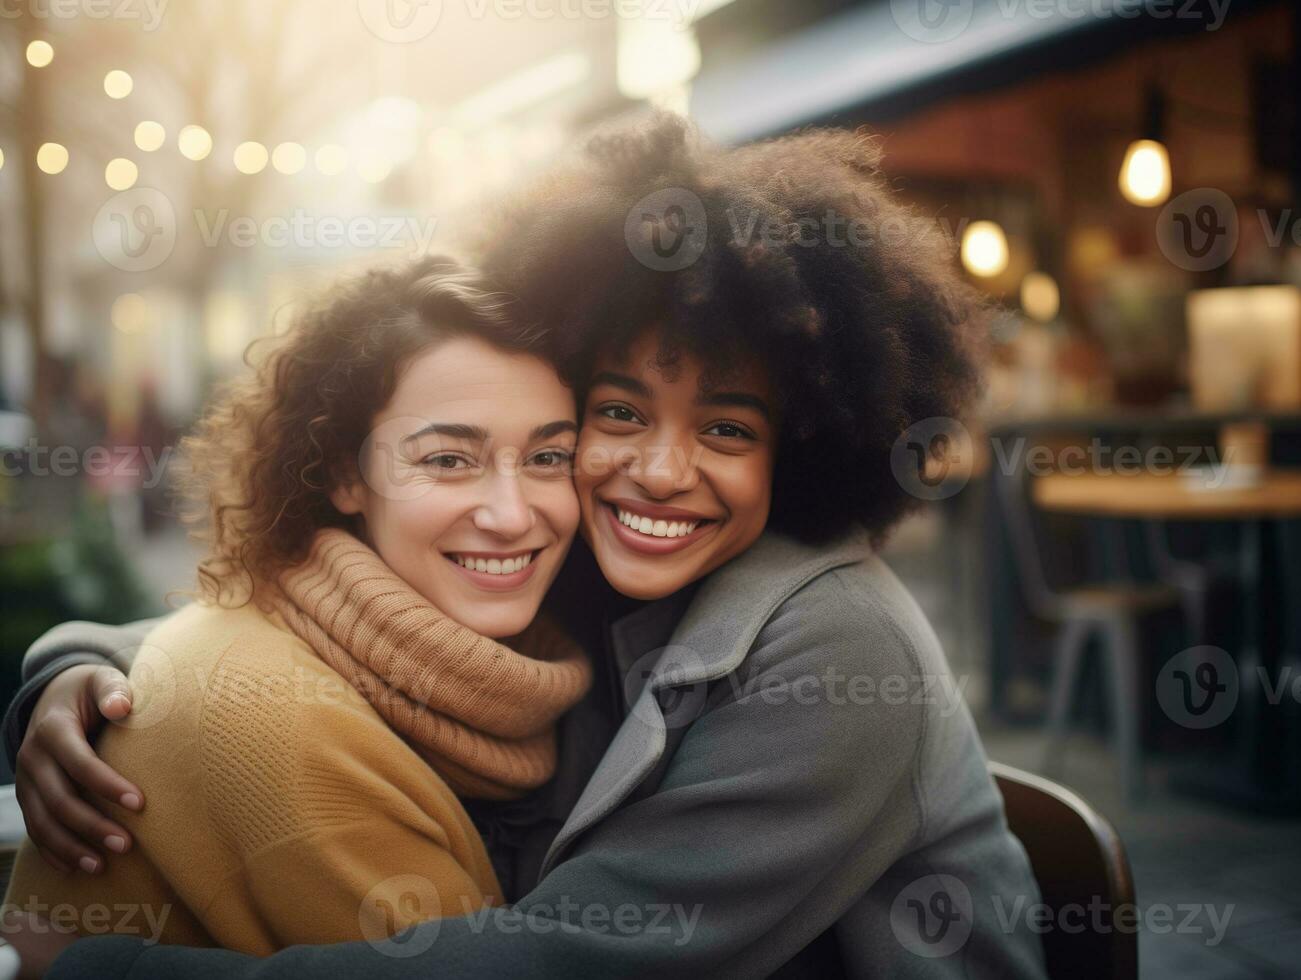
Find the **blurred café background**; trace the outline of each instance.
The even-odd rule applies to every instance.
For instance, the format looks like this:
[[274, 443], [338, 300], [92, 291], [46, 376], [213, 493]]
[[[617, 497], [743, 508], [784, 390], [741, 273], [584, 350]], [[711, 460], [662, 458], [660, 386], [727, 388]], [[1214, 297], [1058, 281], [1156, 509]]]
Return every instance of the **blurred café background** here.
[[164, 611], [166, 592], [192, 584], [195, 557], [166, 494], [173, 448], [216, 382], [240, 370], [246, 344], [284, 323], [297, 297], [351, 265], [447, 246], [473, 227], [483, 201], [544, 168], [598, 125], [664, 108], [689, 115], [709, 138], [736, 144], [815, 124], [868, 128], [883, 140], [886, 170], [901, 193], [940, 225], [966, 275], [999, 303], [984, 401], [973, 418], [919, 422], [897, 446], [902, 461], [936, 450], [931, 466], [896, 471], [927, 504], [896, 533], [885, 554], [933, 620], [994, 759], [1049, 774], [1082, 794], [1118, 826], [1134, 868], [1140, 905], [1197, 906], [1228, 922], [1223, 931], [1148, 925], [1138, 935], [1145, 977], [1295, 977], [1301, 965], [1301, 823], [1301, 251], [1297, 12], [1291, 3], [1217, 0], [74, 0], [6, 0], [0, 7], [0, 705], [16, 690], [21, 653], [44, 629], [69, 618], [120, 622]]

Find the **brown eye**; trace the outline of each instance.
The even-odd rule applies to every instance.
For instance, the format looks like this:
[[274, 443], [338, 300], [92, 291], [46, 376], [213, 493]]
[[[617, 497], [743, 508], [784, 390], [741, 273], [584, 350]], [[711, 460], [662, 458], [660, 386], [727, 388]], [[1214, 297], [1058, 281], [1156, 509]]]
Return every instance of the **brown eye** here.
[[737, 424], [729, 422], [718, 422], [705, 430], [705, 434], [714, 435], [726, 438], [756, 439], [754, 435], [748, 430]]
[[626, 406], [622, 405], [610, 405], [597, 408], [597, 414], [618, 421], [635, 422], [640, 421], [633, 410]]

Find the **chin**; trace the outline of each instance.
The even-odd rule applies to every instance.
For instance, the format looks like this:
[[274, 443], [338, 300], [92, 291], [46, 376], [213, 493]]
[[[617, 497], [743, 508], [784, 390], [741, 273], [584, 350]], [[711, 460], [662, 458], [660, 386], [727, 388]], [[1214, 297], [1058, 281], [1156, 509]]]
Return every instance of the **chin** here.
[[462, 621], [464, 625], [483, 636], [492, 639], [501, 639], [515, 636], [524, 631], [535, 619], [538, 611], [537, 607], [530, 605], [528, 609], [521, 611], [510, 610], [490, 611], [486, 610], [477, 615], [473, 615]]

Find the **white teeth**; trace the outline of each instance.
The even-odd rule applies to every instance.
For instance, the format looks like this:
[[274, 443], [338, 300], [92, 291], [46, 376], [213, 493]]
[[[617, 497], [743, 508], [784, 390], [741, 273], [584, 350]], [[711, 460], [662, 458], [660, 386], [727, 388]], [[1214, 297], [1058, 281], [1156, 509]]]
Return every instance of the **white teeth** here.
[[452, 556], [457, 563], [467, 569], [497, 575], [505, 575], [512, 574], [521, 570], [529, 565], [533, 557], [532, 552], [524, 555], [503, 559], [487, 559], [456, 555]]
[[620, 523], [644, 534], [657, 537], [666, 537], [670, 538], [686, 536], [694, 532], [700, 521], [685, 522], [657, 520], [641, 516], [616, 508], [618, 518]]

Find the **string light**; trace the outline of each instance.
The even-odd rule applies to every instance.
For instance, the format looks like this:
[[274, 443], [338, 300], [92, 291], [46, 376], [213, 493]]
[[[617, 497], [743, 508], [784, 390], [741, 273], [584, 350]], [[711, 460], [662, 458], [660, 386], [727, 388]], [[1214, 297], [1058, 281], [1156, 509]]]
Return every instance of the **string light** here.
[[210, 153], [213, 145], [211, 136], [203, 127], [196, 125], [186, 125], [178, 135], [178, 147], [183, 156], [195, 162], [205, 159]]
[[138, 176], [138, 169], [135, 163], [125, 158], [115, 158], [107, 164], [105, 171], [105, 181], [110, 188], [116, 191], [123, 191], [128, 189], [136, 183]]
[[38, 168], [47, 174], [56, 175], [62, 172], [67, 166], [69, 159], [69, 153], [66, 147], [58, 143], [46, 142], [39, 147], [36, 158]]
[[120, 100], [131, 94], [134, 85], [132, 77], [129, 73], [121, 70], [111, 70], [105, 75], [103, 85], [105, 93], [111, 98]]
[[315, 153], [315, 164], [318, 171], [326, 176], [334, 176], [343, 172], [348, 167], [348, 154], [344, 147], [338, 144], [323, 144]]
[[43, 40], [34, 40], [26, 47], [26, 58], [31, 67], [42, 68], [49, 65], [54, 57], [54, 50], [51, 44]]
[[251, 175], [259, 173], [266, 167], [268, 160], [268, 151], [264, 145], [255, 141], [247, 141], [237, 146], [233, 155], [234, 164], [237, 170], [244, 174]]
[[289, 175], [297, 174], [304, 168], [306, 160], [306, 152], [300, 144], [291, 142], [286, 142], [278, 145], [272, 155], [272, 163], [275, 169], [282, 174]]
[[134, 142], [139, 149], [146, 152], [153, 152], [161, 148], [166, 138], [165, 128], [160, 124], [153, 121], [142, 121], [136, 127], [134, 133]]
[[392, 172], [392, 163], [387, 157], [375, 150], [364, 150], [357, 164], [358, 173], [364, 182], [377, 184], [383, 182]]

